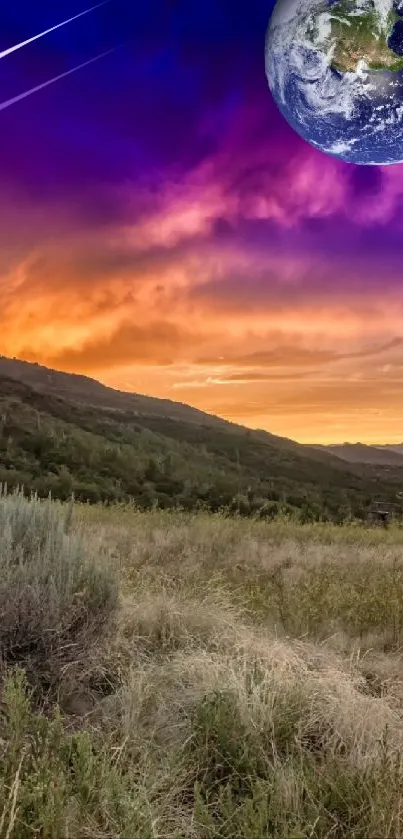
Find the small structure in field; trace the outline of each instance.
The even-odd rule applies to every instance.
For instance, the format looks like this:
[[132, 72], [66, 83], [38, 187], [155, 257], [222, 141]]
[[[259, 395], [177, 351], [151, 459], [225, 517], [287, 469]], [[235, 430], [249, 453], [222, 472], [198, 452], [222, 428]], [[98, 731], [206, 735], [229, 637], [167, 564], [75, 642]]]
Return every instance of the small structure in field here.
[[372, 524], [387, 528], [391, 520], [396, 520], [401, 518], [401, 508], [396, 504], [388, 502], [377, 501], [373, 503], [370, 512], [370, 520]]

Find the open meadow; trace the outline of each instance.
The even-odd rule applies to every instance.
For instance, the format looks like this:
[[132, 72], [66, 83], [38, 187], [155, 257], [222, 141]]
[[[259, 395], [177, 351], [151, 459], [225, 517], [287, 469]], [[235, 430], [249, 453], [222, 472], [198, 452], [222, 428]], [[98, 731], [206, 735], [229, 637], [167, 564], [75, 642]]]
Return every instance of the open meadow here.
[[283, 521], [263, 522], [212, 515], [95, 507], [25, 500], [21, 495], [0, 496], [0, 608], [1, 686], [0, 727], [0, 837], [7, 839], [74, 839], [119, 839], [163, 837], [274, 839], [360, 839], [403, 836], [403, 530], [392, 527], [387, 531], [356, 526], [298, 525]]

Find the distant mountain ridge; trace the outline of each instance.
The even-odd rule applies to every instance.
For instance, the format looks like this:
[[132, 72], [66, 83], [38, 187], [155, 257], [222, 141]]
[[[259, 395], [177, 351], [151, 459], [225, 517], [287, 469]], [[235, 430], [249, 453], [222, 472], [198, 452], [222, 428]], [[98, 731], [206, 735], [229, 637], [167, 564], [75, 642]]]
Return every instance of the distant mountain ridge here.
[[[341, 521], [350, 516], [364, 518], [373, 498], [380, 495], [390, 501], [394, 500], [401, 481], [401, 469], [393, 465], [357, 462], [348, 463], [335, 451], [320, 447], [308, 447], [265, 431], [248, 429], [184, 404], [115, 390], [87, 377], [57, 371], [16, 359], [0, 358], [0, 482], [9, 486], [24, 485], [28, 490], [65, 499], [73, 492], [78, 500], [109, 503], [133, 499], [140, 508], [179, 506], [188, 510], [200, 508], [272, 516], [287, 512], [299, 516], [301, 521], [324, 520]], [[396, 451], [393, 456], [400, 461], [403, 457]]]
[[334, 455], [349, 463], [358, 463], [399, 467], [403, 467], [403, 444], [398, 444], [370, 445], [359, 443], [345, 443], [343, 444], [322, 445], [314, 444], [309, 447]]

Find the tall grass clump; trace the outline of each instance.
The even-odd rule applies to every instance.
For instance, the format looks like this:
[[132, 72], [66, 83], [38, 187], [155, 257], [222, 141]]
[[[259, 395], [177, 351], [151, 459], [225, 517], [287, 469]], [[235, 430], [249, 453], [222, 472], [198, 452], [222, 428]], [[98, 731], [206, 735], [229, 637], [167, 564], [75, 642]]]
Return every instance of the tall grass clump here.
[[122, 744], [112, 742], [102, 730], [87, 726], [71, 728], [56, 706], [47, 715], [35, 711], [32, 695], [23, 670], [10, 670], [4, 679], [2, 702], [0, 706], [0, 836], [4, 839], [67, 839], [78, 836], [84, 839], [115, 839], [138, 836], [154, 839], [153, 814], [144, 785], [133, 764], [121, 767]]
[[[403, 780], [403, 731], [400, 713], [384, 700], [373, 697], [360, 673], [346, 661], [306, 642], [279, 642], [269, 635], [261, 637], [245, 627], [241, 637], [222, 651], [181, 649], [165, 659], [135, 666], [124, 687], [113, 700], [110, 711], [121, 719], [120, 737], [131, 757], [146, 764], [145, 775], [153, 768], [147, 782], [153, 787], [162, 768], [169, 793], [160, 791], [159, 805], [169, 802], [170, 812], [159, 810], [155, 835], [196, 839], [263, 839], [331, 839], [366, 839], [369, 835], [393, 839], [403, 834], [402, 784]], [[174, 827], [168, 828], [172, 816]]]
[[117, 605], [118, 590], [112, 569], [100, 560], [96, 546], [92, 549], [80, 531], [71, 528], [71, 512], [68, 507], [65, 514], [52, 502], [25, 498], [21, 492], [10, 494], [1, 493], [0, 498], [0, 646], [2, 666], [21, 664], [33, 677], [56, 676], [61, 667], [84, 656], [91, 644], [108, 622]]

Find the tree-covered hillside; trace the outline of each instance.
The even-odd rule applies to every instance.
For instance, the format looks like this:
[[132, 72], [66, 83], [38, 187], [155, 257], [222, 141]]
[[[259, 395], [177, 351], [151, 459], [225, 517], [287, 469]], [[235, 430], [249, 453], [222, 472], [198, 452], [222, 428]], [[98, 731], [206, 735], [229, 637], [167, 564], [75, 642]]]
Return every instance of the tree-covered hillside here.
[[[21, 369], [16, 361], [17, 378], [0, 374], [0, 482], [10, 486], [23, 485], [28, 490], [65, 499], [73, 493], [78, 500], [114, 502], [132, 499], [142, 508], [180, 506], [190, 510], [201, 506], [211, 510], [227, 509], [245, 514], [276, 515], [280, 512], [294, 512], [303, 520], [321, 518], [339, 521], [350, 515], [364, 517], [374, 496], [395, 500], [397, 486], [393, 474], [383, 481], [369, 467], [348, 465], [336, 457], [263, 432], [256, 432], [209, 416], [187, 406], [164, 403], [172, 407], [165, 415], [159, 400], [119, 393], [100, 385], [105, 399], [94, 399], [89, 388], [86, 402], [85, 377], [73, 377], [70, 396], [68, 385], [69, 376], [35, 366], [35, 387], [21, 379]], [[63, 376], [63, 395], [58, 394], [54, 376]], [[81, 395], [75, 391], [75, 378], [81, 379]], [[8, 374], [14, 369], [10, 360]], [[138, 405], [134, 411], [131, 399]]]

